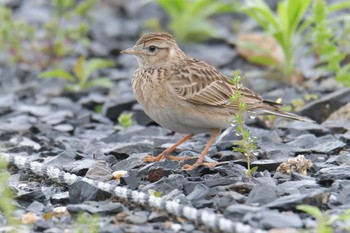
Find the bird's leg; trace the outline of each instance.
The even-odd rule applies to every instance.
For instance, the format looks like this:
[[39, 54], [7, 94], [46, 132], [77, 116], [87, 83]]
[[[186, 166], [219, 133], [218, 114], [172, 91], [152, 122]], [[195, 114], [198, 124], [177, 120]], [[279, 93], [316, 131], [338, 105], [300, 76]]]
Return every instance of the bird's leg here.
[[199, 165], [203, 164], [203, 161], [205, 156], [218, 135], [220, 134], [221, 130], [219, 129], [212, 129], [211, 132], [211, 136], [205, 148], [202, 152], [200, 156], [196, 162], [192, 165], [189, 165], [187, 164], [182, 167], [183, 170], [192, 170], [199, 166]]
[[173, 151], [180, 145], [182, 144], [193, 136], [193, 134], [189, 134], [183, 137], [183, 138], [167, 149], [157, 156], [148, 156], [143, 159], [144, 162], [154, 162], [159, 161], [164, 158], [166, 157], [170, 159], [177, 160], [182, 160], [184, 159], [173, 157], [175, 156], [170, 156], [169, 154]]

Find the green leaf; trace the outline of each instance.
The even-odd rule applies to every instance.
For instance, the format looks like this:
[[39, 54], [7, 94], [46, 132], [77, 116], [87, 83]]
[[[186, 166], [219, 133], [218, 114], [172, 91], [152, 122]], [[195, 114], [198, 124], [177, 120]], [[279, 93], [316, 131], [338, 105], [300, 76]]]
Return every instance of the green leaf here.
[[98, 87], [111, 88], [113, 87], [113, 83], [109, 80], [111, 79], [105, 78], [97, 78], [99, 79], [95, 79], [87, 82], [85, 88]]
[[90, 77], [93, 72], [99, 69], [105, 68], [107, 67], [111, 67], [115, 64], [113, 62], [108, 60], [102, 59], [90, 59], [87, 63], [85, 69], [86, 67], [85, 74], [86, 78]]
[[40, 78], [59, 78], [67, 80], [71, 82], [74, 82], [75, 80], [73, 76], [69, 73], [62, 69], [52, 69], [54, 70], [49, 70], [44, 72], [39, 75]]
[[344, 1], [342, 2], [331, 4], [331, 5], [327, 7], [329, 12], [333, 12], [346, 9], [349, 8], [350, 8], [350, 2], [348, 1]]
[[65, 85], [65, 90], [72, 92], [78, 92], [82, 91], [79, 85], [75, 84], [69, 84]]
[[73, 68], [74, 73], [78, 79], [81, 83], [85, 83], [86, 79], [86, 75], [84, 73], [84, 64], [86, 59], [85, 56], [80, 56], [77, 61]]
[[316, 207], [309, 205], [299, 205], [295, 208], [302, 211], [312, 216], [318, 220], [321, 220], [323, 217], [323, 215], [321, 211], [318, 207]]

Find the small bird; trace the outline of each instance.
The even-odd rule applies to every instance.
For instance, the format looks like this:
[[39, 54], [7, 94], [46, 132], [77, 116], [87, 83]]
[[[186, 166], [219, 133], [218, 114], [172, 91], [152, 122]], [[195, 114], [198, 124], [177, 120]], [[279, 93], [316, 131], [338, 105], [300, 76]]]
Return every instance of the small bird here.
[[[202, 164], [205, 156], [216, 137], [220, 134], [222, 129], [228, 128], [234, 116], [239, 110], [238, 104], [229, 100], [237, 90], [235, 86], [228, 82], [229, 78], [222, 74], [214, 67], [202, 61], [187, 56], [179, 47], [172, 35], [163, 32], [161, 33], [150, 33], [141, 37], [132, 48], [124, 49], [121, 53], [136, 56], [139, 67], [134, 73], [132, 79], [132, 87], [137, 100], [147, 115], [161, 126], [173, 131], [186, 134], [182, 139], [157, 156], [147, 156], [143, 161], [150, 162], [158, 161], [166, 157], [175, 160], [183, 160], [170, 155], [173, 150], [196, 134], [210, 132], [211, 136], [199, 158], [193, 165], [184, 165], [182, 169], [191, 170]], [[312, 120], [281, 110], [281, 104], [261, 99], [261, 96], [245, 87], [240, 87], [241, 96], [238, 100], [245, 103], [247, 111], [262, 112], [296, 120], [307, 121]]]

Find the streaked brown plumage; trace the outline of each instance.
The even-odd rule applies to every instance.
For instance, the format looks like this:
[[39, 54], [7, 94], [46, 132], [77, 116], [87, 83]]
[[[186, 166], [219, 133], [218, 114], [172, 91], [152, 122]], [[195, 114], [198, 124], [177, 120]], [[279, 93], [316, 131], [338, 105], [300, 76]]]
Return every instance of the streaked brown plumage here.
[[[177, 132], [188, 134], [180, 141], [156, 157], [147, 157], [145, 160], [150, 162], [159, 160], [168, 156], [179, 145], [190, 138], [195, 134], [207, 132], [211, 132], [211, 137], [205, 149], [196, 163], [192, 166], [185, 166], [184, 169], [193, 169], [202, 163], [205, 155], [213, 142], [222, 129], [229, 127], [229, 122], [238, 111], [238, 105], [229, 101], [230, 97], [237, 91], [233, 85], [228, 82], [228, 78], [220, 73], [216, 68], [202, 61], [189, 57], [180, 49], [172, 35], [165, 33], [149, 33], [138, 40], [133, 48], [122, 51], [123, 54], [128, 54], [135, 55], [139, 63], [139, 67], [135, 72], [132, 79], [132, 85], [136, 98], [144, 110], [146, 114], [159, 124], [164, 127]], [[280, 104], [264, 100], [256, 93], [242, 86], [240, 101], [244, 102], [248, 111], [264, 112], [296, 120], [309, 121], [308, 119], [294, 114], [285, 112], [280, 108]]]

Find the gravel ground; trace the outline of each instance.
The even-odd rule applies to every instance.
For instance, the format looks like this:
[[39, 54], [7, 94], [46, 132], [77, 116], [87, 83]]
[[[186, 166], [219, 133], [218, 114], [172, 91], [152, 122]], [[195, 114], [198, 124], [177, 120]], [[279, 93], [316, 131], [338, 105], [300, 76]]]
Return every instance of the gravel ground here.
[[[24, 157], [29, 162], [40, 162], [46, 167], [52, 165], [68, 173], [147, 194], [212, 213], [236, 223], [249, 226], [248, 231], [297, 232], [303, 228], [316, 228], [316, 220], [295, 208], [301, 204], [309, 204], [328, 211], [331, 215], [338, 215], [349, 209], [350, 197], [350, 120], [349, 115], [350, 89], [341, 88], [330, 78], [322, 80], [309, 80], [309, 89], [301, 89], [263, 78], [247, 79], [247, 84], [267, 98], [275, 99], [281, 96], [286, 103], [310, 93], [315, 93], [321, 97], [304, 106], [299, 113], [316, 121], [309, 123], [276, 119], [273, 127], [269, 127], [265, 120], [257, 118], [248, 122], [247, 127], [257, 139], [258, 154], [252, 164], [259, 167], [250, 179], [246, 174], [246, 159], [242, 154], [232, 151], [232, 143], [240, 139], [233, 128], [226, 129], [211, 148], [206, 158], [208, 162], [217, 161], [223, 163], [215, 168], [200, 167], [192, 171], [181, 171], [182, 163], [168, 160], [152, 163], [143, 163], [142, 158], [150, 154], [156, 155], [183, 136], [162, 128], [146, 116], [136, 101], [130, 86], [130, 76], [137, 66], [136, 59], [118, 55], [119, 51], [133, 44], [142, 31], [141, 22], [151, 13], [160, 18], [165, 16], [154, 4], [143, 6], [132, 0], [112, 9], [103, 5], [95, 9], [91, 35], [96, 46], [90, 52], [94, 55], [101, 55], [104, 51], [107, 57], [115, 59], [117, 66], [103, 71], [113, 81], [114, 89], [95, 88], [79, 93], [65, 92], [63, 81], [38, 79], [35, 72], [23, 71], [16, 66], [10, 67], [0, 66], [0, 141], [7, 155]], [[14, 215], [23, 220], [35, 216], [31, 225], [23, 225], [20, 232], [73, 232], [79, 226], [85, 226], [84, 232], [88, 232], [88, 225], [93, 219], [93, 214], [97, 214], [96, 223], [99, 232], [213, 232], [204, 224], [170, 212], [165, 208], [155, 208], [129, 201], [102, 190], [82, 178], [69, 185], [36, 175], [25, 168], [20, 170], [13, 163], [10, 167], [11, 175], [7, 185], [15, 192], [17, 209]], [[239, 57], [233, 47], [220, 40], [208, 43], [183, 46], [185, 51], [195, 57], [205, 60], [218, 67], [225, 73], [237, 66], [249, 73], [252, 66]], [[45, 20], [45, 15], [51, 13], [48, 7], [37, 8], [42, 2], [35, 0], [18, 1], [16, 8], [17, 17], [25, 19]], [[204, 147], [209, 135], [202, 134], [196, 136], [176, 149], [174, 155], [195, 157], [188, 163], [193, 163]], [[116, 120], [122, 112], [132, 112], [135, 124], [125, 129], [116, 127]], [[349, 222], [338, 222], [333, 223], [334, 232], [347, 232], [350, 226]], [[0, 215], [0, 232], [8, 232], [4, 216]], [[79, 222], [76, 215], [84, 211], [86, 223]], [[128, 171], [119, 179], [115, 179], [112, 174], [119, 171]], [[94, 111], [101, 105], [101, 112]], [[223, 25], [223, 31], [227, 31], [227, 25]]]

